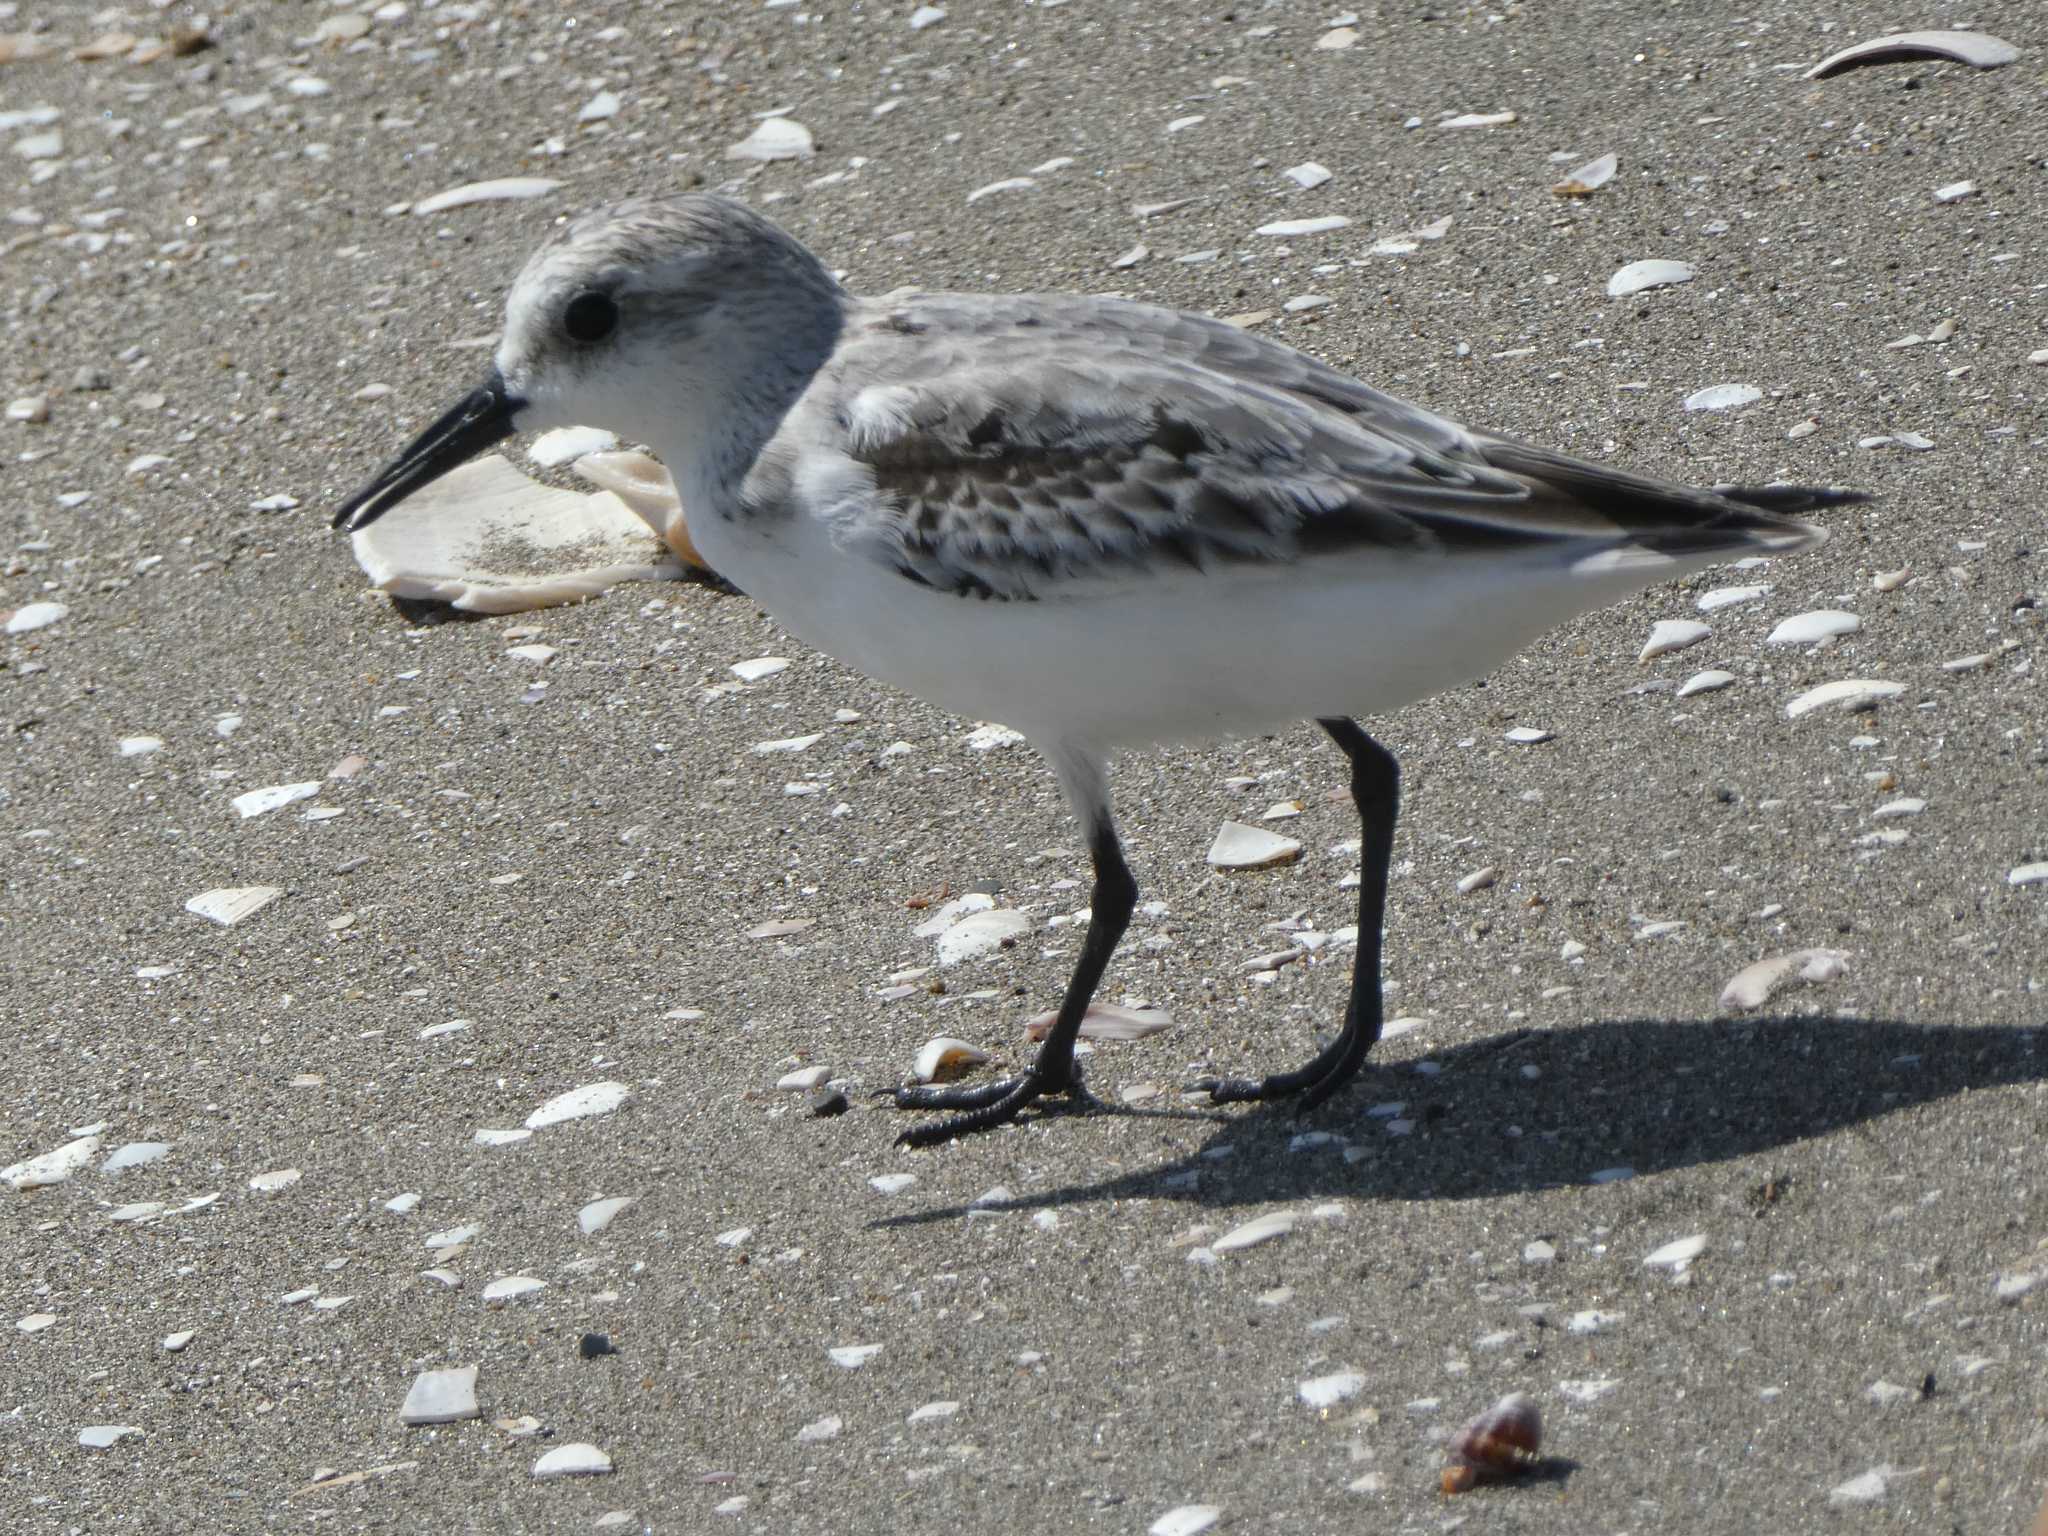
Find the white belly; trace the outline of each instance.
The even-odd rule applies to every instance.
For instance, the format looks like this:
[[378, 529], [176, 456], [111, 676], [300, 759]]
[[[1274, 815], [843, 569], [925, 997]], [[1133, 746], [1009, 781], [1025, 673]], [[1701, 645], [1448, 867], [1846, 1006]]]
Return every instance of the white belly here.
[[1128, 568], [1039, 600], [985, 600], [926, 588], [871, 560], [838, 549], [819, 525], [791, 518], [769, 543], [728, 522], [697, 541], [709, 560], [800, 639], [874, 678], [966, 716], [1009, 723], [1045, 749], [1065, 742], [1102, 749], [1270, 730], [1317, 716], [1378, 714], [1483, 676], [1546, 630], [1691, 565], [1579, 575], [1555, 555], [1424, 560], [1384, 552], [1284, 566], [1220, 565], [1202, 573]]

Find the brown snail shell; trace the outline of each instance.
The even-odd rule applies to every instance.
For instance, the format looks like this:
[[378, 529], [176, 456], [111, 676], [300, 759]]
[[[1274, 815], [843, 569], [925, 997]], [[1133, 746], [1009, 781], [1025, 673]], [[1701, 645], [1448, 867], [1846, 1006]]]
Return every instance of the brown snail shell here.
[[1529, 1468], [1539, 1457], [1542, 1428], [1540, 1410], [1535, 1399], [1524, 1393], [1510, 1393], [1464, 1425], [1452, 1438], [1448, 1450], [1449, 1460], [1441, 1476], [1441, 1490], [1448, 1495], [1463, 1492], [1481, 1483], [1505, 1479]]

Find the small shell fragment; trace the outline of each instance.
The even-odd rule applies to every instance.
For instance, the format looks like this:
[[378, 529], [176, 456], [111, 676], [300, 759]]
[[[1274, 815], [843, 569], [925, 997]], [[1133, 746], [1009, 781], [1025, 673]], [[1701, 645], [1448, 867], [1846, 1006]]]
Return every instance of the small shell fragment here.
[[231, 804], [242, 819], [251, 819], [303, 799], [309, 798], [319, 793], [323, 786], [323, 781], [308, 781], [297, 783], [269, 786], [233, 797]]
[[1849, 957], [1846, 951], [1812, 947], [1765, 958], [1745, 967], [1729, 980], [1720, 994], [1719, 1005], [1724, 1010], [1747, 1011], [1762, 1007], [1777, 991], [1795, 982], [1822, 983], [1842, 975]]
[[940, 966], [950, 966], [988, 955], [1015, 943], [1032, 930], [1033, 921], [1027, 914], [1013, 909], [997, 909], [971, 913], [951, 925], [938, 936], [936, 950]]
[[1222, 1507], [1210, 1505], [1183, 1505], [1170, 1510], [1160, 1516], [1148, 1529], [1148, 1536], [1198, 1536], [1214, 1527], [1222, 1517]]
[[1824, 59], [1805, 73], [1805, 79], [1823, 79], [1855, 68], [1928, 59], [1948, 59], [1980, 69], [1993, 69], [2017, 61], [2021, 51], [2009, 42], [1987, 33], [1946, 30], [1922, 30], [1887, 35], [1855, 44]]
[[[1144, 1039], [1173, 1027], [1174, 1019], [1167, 1010], [1151, 1008], [1128, 1008], [1111, 1004], [1095, 1003], [1090, 1005], [1079, 1027], [1080, 1038], [1125, 1042], [1132, 1042]], [[1057, 1017], [1057, 1010], [1048, 1010], [1027, 1022], [1026, 1038], [1033, 1041], [1043, 1040]]]
[[1712, 633], [1711, 627], [1696, 620], [1662, 620], [1655, 623], [1649, 637], [1638, 656], [1639, 663], [1694, 645], [1710, 637]]
[[1292, 1210], [1279, 1210], [1253, 1219], [1234, 1228], [1215, 1241], [1211, 1246], [1213, 1252], [1220, 1254], [1249, 1248], [1291, 1233], [1297, 1222], [1297, 1216]]
[[1755, 386], [1729, 383], [1704, 388], [1686, 397], [1682, 403], [1686, 411], [1716, 411], [1734, 408], [1751, 403], [1762, 397], [1762, 391]]
[[1709, 669], [1696, 674], [1678, 687], [1674, 697], [1683, 699], [1725, 688], [1737, 681], [1735, 675], [1722, 669]]
[[1451, 1439], [1448, 1462], [1441, 1476], [1441, 1490], [1447, 1494], [1463, 1492], [1483, 1482], [1505, 1479], [1532, 1467], [1539, 1457], [1542, 1428], [1540, 1409], [1533, 1397], [1523, 1393], [1510, 1393], [1465, 1424]]
[[1318, 217], [1276, 221], [1257, 227], [1256, 234], [1270, 237], [1300, 237], [1332, 232], [1348, 227], [1352, 221], [1349, 217], [1337, 214]]
[[1653, 288], [1678, 285], [1693, 281], [1697, 270], [1689, 263], [1674, 260], [1650, 259], [1629, 263], [1612, 274], [1606, 287], [1609, 297], [1622, 297]]
[[912, 1080], [921, 1083], [933, 1083], [957, 1077], [971, 1068], [990, 1061], [990, 1055], [968, 1042], [954, 1037], [940, 1036], [927, 1041], [915, 1057], [911, 1070]]
[[1302, 843], [1264, 829], [1233, 821], [1225, 821], [1207, 854], [1207, 862], [1218, 869], [1258, 869], [1293, 862], [1301, 856]]
[[0, 1169], [0, 1181], [17, 1191], [60, 1183], [89, 1164], [100, 1146], [100, 1136], [89, 1135], [76, 1139], [50, 1151]]
[[577, 1442], [556, 1447], [543, 1454], [534, 1464], [531, 1475], [536, 1481], [565, 1477], [609, 1474], [614, 1470], [611, 1458], [599, 1448], [587, 1443]]
[[15, 635], [32, 632], [50, 626], [64, 619], [70, 611], [68, 605], [56, 602], [40, 601], [26, 604], [9, 612], [4, 625], [6, 634]]
[[763, 162], [810, 159], [816, 152], [815, 140], [810, 130], [799, 122], [785, 117], [770, 117], [761, 121], [747, 138], [727, 148], [725, 158]]
[[235, 925], [259, 911], [284, 894], [283, 888], [268, 886], [252, 886], [231, 888], [216, 888], [190, 898], [183, 906], [186, 911], [206, 918], [225, 927]]
[[1437, 129], [1452, 130], [1481, 129], [1512, 124], [1518, 120], [1516, 112], [1509, 110], [1490, 113], [1471, 113], [1461, 114], [1439, 121], [1436, 125]]
[[526, 1118], [525, 1127], [530, 1130], [539, 1130], [567, 1120], [609, 1114], [623, 1105], [630, 1097], [630, 1090], [626, 1084], [614, 1081], [602, 1081], [573, 1089], [549, 1099]]
[[1856, 632], [1861, 626], [1860, 618], [1855, 614], [1839, 610], [1814, 610], [1787, 618], [1777, 625], [1766, 638], [1765, 643], [1772, 645], [1805, 645]]
[[1551, 188], [1553, 195], [1566, 198], [1585, 198], [1612, 179], [1618, 170], [1618, 156], [1608, 153], [1587, 162], [1569, 173]]
[[1325, 1410], [1356, 1395], [1365, 1386], [1365, 1376], [1352, 1370], [1304, 1380], [1298, 1384], [1297, 1395], [1300, 1401], [1312, 1409]]
[[489, 180], [461, 185], [430, 196], [412, 205], [411, 211], [414, 216], [427, 217], [457, 208], [486, 202], [531, 200], [546, 195], [560, 186], [561, 182], [555, 179], [515, 177]]
[[1786, 705], [1787, 718], [1797, 718], [1832, 705], [1851, 712], [1873, 707], [1884, 700], [1896, 697], [1905, 692], [1905, 685], [1893, 681], [1869, 679], [1845, 679], [1825, 684], [1800, 694]]
[[1696, 1234], [1663, 1245], [1644, 1258], [1644, 1266], [1670, 1269], [1675, 1273], [1681, 1272], [1706, 1249], [1707, 1239], [1704, 1234]]

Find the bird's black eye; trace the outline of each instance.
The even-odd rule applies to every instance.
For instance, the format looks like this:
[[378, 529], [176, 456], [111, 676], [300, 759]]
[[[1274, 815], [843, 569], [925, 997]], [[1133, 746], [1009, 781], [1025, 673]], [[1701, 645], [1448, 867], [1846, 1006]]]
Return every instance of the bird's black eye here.
[[618, 305], [609, 295], [595, 291], [584, 291], [571, 298], [563, 313], [563, 326], [566, 333], [573, 341], [584, 344], [594, 344], [607, 339], [616, 328], [619, 318]]

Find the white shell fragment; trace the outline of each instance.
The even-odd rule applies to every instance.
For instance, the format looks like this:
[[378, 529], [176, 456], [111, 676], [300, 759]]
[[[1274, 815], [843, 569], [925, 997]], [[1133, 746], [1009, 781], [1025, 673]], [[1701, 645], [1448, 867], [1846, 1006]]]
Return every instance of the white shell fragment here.
[[1491, 113], [1473, 113], [1461, 114], [1439, 121], [1436, 125], [1438, 129], [1451, 130], [1481, 129], [1512, 124], [1518, 120], [1515, 112], [1510, 110]]
[[1682, 699], [1726, 688], [1736, 681], [1735, 674], [1719, 669], [1708, 669], [1689, 678], [1675, 690], [1675, 697]]
[[1805, 79], [1822, 79], [1860, 67], [1932, 59], [1948, 59], [1985, 70], [2008, 65], [2020, 58], [2019, 48], [1989, 33], [1946, 30], [1921, 30], [1883, 36], [1861, 42], [1831, 55], [1804, 73]]
[[1674, 260], [1650, 259], [1629, 263], [1612, 274], [1608, 280], [1607, 292], [1610, 297], [1622, 297], [1654, 288], [1683, 284], [1692, 281], [1696, 275], [1696, 269], [1688, 263]]
[[1148, 1536], [1198, 1536], [1214, 1527], [1222, 1517], [1222, 1507], [1210, 1505], [1183, 1505], [1170, 1510], [1160, 1516], [1148, 1529]]
[[534, 1464], [531, 1475], [536, 1481], [565, 1477], [610, 1474], [614, 1469], [612, 1459], [596, 1446], [581, 1441], [554, 1448], [543, 1454]]
[[1000, 180], [977, 187], [967, 194], [966, 202], [971, 205], [987, 197], [1010, 191], [1026, 190], [1037, 186], [1037, 181], [1032, 177], [1020, 176]]
[[1017, 941], [1032, 930], [1033, 921], [1027, 914], [1013, 909], [999, 909], [971, 913], [950, 926], [937, 937], [937, 957], [941, 966], [949, 966], [985, 956]]
[[917, 1054], [911, 1069], [912, 1080], [921, 1083], [931, 1083], [956, 1077], [969, 1068], [990, 1061], [990, 1055], [968, 1042], [954, 1037], [940, 1036], [927, 1041]]
[[[1094, 1040], [1135, 1042], [1172, 1028], [1175, 1020], [1167, 1010], [1154, 1008], [1131, 1008], [1105, 1003], [1091, 1003], [1079, 1027], [1079, 1037]], [[1057, 1010], [1047, 1010], [1028, 1021], [1024, 1029], [1029, 1040], [1042, 1040], [1057, 1017]]]
[[501, 1303], [536, 1293], [546, 1288], [546, 1282], [532, 1276], [514, 1275], [494, 1280], [487, 1284], [481, 1293], [481, 1299], [488, 1304]]
[[1214, 1252], [1220, 1254], [1249, 1248], [1291, 1233], [1297, 1224], [1297, 1216], [1289, 1209], [1269, 1213], [1237, 1226], [1210, 1245]]
[[446, 602], [465, 611], [508, 614], [593, 596], [618, 582], [669, 579], [681, 573], [675, 557], [620, 497], [604, 491], [590, 496], [533, 482], [501, 455], [489, 455], [458, 468], [414, 494], [352, 537], [352, 551], [374, 587], [399, 597]]
[[1681, 1272], [1705, 1251], [1708, 1240], [1704, 1234], [1695, 1234], [1661, 1246], [1645, 1257], [1643, 1263], [1645, 1267], [1666, 1268], [1675, 1273]]
[[1363, 1389], [1366, 1380], [1362, 1374], [1354, 1371], [1346, 1371], [1304, 1380], [1298, 1384], [1297, 1395], [1302, 1403], [1317, 1411], [1325, 1410], [1354, 1396]]
[[1712, 612], [1722, 608], [1754, 601], [1770, 594], [1773, 589], [1772, 584], [1757, 584], [1716, 588], [1700, 594], [1695, 603], [1696, 608], [1702, 612]]
[[1847, 952], [1833, 949], [1813, 948], [1794, 951], [1753, 962], [1730, 979], [1720, 994], [1719, 1005], [1723, 1010], [1746, 1011], [1762, 1007], [1777, 991], [1795, 982], [1820, 983], [1840, 977], [1846, 966]]
[[299, 1182], [303, 1176], [299, 1168], [283, 1168], [258, 1174], [248, 1180], [248, 1187], [251, 1191], [262, 1194], [272, 1194], [277, 1193]]
[[1852, 613], [1839, 610], [1814, 610], [1787, 618], [1778, 624], [1766, 638], [1766, 645], [1803, 645], [1856, 632], [1861, 626], [1860, 618]]
[[828, 1358], [835, 1364], [845, 1369], [858, 1369], [866, 1364], [882, 1351], [884, 1345], [876, 1343], [833, 1347], [828, 1349]]
[[422, 1372], [416, 1377], [400, 1410], [401, 1422], [415, 1426], [457, 1422], [482, 1416], [475, 1391], [479, 1367], [466, 1367]]
[[1327, 182], [1332, 179], [1332, 173], [1318, 162], [1308, 161], [1286, 169], [1281, 174], [1304, 190], [1310, 190]]
[[93, 1425], [81, 1431], [78, 1438], [79, 1445], [89, 1449], [107, 1449], [122, 1439], [142, 1433], [141, 1429], [135, 1426], [113, 1425]]
[[780, 673], [790, 666], [789, 660], [781, 657], [765, 656], [733, 664], [727, 669], [744, 682], [752, 683]]
[[614, 1081], [602, 1081], [570, 1090], [551, 1098], [529, 1115], [524, 1123], [528, 1130], [537, 1130], [569, 1120], [609, 1114], [625, 1104], [631, 1096], [627, 1084]]
[[259, 911], [284, 894], [282, 888], [270, 886], [251, 886], [213, 889], [190, 898], [183, 906], [186, 911], [206, 918], [223, 926], [234, 926]]
[[1618, 156], [1608, 152], [1578, 167], [1552, 186], [1553, 194], [1560, 197], [1573, 198], [1587, 197], [1614, 177], [1618, 169]]
[[608, 492], [654, 531], [673, 555], [688, 565], [709, 569], [690, 538], [680, 498], [666, 469], [651, 455], [635, 450], [589, 452], [573, 460], [573, 473], [602, 492]]
[[760, 122], [749, 137], [729, 147], [725, 152], [727, 159], [767, 162], [809, 159], [816, 153], [815, 141], [809, 129], [797, 121], [784, 117], [770, 117]]
[[1866, 679], [1846, 679], [1825, 684], [1798, 695], [1786, 705], [1787, 718], [1799, 718], [1820, 709], [1833, 706], [1852, 712], [1872, 707], [1882, 701], [1905, 693], [1905, 685], [1893, 681]]
[[1654, 623], [1650, 636], [1639, 653], [1638, 662], [1646, 662], [1662, 655], [1689, 647], [1710, 637], [1712, 633], [1710, 626], [1695, 620], [1662, 620]]
[[230, 803], [242, 819], [251, 819], [295, 802], [318, 794], [323, 786], [323, 781], [307, 781], [298, 783], [269, 786], [235, 796]]
[[10, 613], [6, 619], [4, 629], [9, 636], [33, 632], [50, 626], [64, 619], [70, 611], [68, 606], [60, 602], [41, 601], [26, 604]]
[[60, 1183], [89, 1164], [100, 1146], [100, 1138], [95, 1134], [76, 1139], [50, 1151], [0, 1169], [0, 1181], [19, 1191]]
[[1681, 404], [1686, 411], [1715, 411], [1734, 408], [1751, 403], [1762, 397], [1762, 390], [1752, 385], [1730, 383], [1706, 387], [1687, 396]]
[[1228, 820], [1221, 827], [1206, 856], [1210, 866], [1221, 869], [1255, 869], [1290, 863], [1301, 856], [1303, 844], [1264, 829]]
[[610, 1197], [589, 1203], [580, 1209], [577, 1217], [579, 1229], [586, 1236], [595, 1235], [604, 1231], [625, 1210], [635, 1203], [634, 1197]]
[[162, 1160], [172, 1149], [171, 1144], [160, 1142], [136, 1142], [126, 1144], [114, 1151], [100, 1166], [103, 1173], [116, 1173], [132, 1167], [144, 1166]]
[[1978, 190], [1976, 182], [1968, 180], [1961, 180], [1955, 182], [1944, 184], [1934, 189], [1933, 196], [1938, 203], [1949, 203], [1956, 202], [1976, 194]]
[[552, 429], [539, 435], [526, 449], [529, 461], [541, 467], [554, 467], [571, 462], [588, 454], [606, 452], [617, 448], [618, 440], [616, 434], [606, 429], [577, 426]]
[[1272, 237], [1299, 237], [1332, 232], [1348, 227], [1352, 221], [1348, 217], [1340, 215], [1329, 215], [1318, 217], [1276, 221], [1261, 226], [1255, 231], [1258, 235]]
[[531, 200], [546, 195], [560, 186], [561, 182], [555, 179], [515, 177], [480, 181], [451, 188], [415, 203], [410, 211], [416, 216], [426, 217], [461, 207], [487, 202]]
[[1884, 1497], [1891, 1481], [1902, 1475], [1901, 1470], [1889, 1464], [1883, 1464], [1838, 1484], [1829, 1491], [1829, 1504], [1837, 1506], [1851, 1506], [1876, 1502]]
[[2048, 861], [2030, 863], [2018, 866], [2010, 870], [2006, 878], [2008, 885], [2015, 887], [2036, 884], [2048, 884]]

